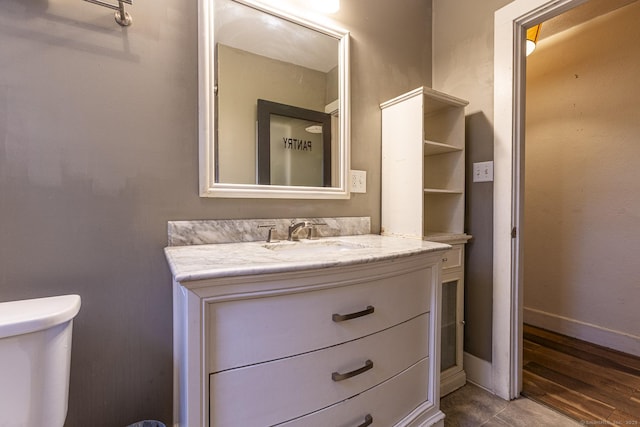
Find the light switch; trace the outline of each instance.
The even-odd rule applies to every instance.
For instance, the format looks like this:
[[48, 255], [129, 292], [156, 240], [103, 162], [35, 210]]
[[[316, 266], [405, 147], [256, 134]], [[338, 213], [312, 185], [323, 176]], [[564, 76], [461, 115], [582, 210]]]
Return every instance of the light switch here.
[[473, 182], [488, 182], [493, 181], [493, 161], [487, 161], [485, 162], [481, 162], [473, 163]]

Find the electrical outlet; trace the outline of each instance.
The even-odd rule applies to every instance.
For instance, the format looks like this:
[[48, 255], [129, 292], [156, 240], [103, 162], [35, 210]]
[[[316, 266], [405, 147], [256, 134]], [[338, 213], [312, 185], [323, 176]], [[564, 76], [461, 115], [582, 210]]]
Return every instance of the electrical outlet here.
[[366, 193], [366, 171], [354, 170], [350, 170], [350, 191], [354, 193]]
[[486, 162], [481, 162], [473, 163], [473, 182], [488, 182], [493, 181], [493, 161], [488, 161]]

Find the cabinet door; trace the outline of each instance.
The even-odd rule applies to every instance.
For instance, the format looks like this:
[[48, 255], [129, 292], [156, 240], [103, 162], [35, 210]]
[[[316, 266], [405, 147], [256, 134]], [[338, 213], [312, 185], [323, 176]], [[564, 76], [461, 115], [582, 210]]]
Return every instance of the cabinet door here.
[[457, 335], [458, 337], [457, 294], [459, 283], [458, 279], [457, 280], [447, 281], [442, 284], [441, 336], [441, 371], [445, 371], [457, 365], [458, 342]]
[[462, 349], [463, 343], [463, 285], [461, 277], [448, 275], [442, 284], [441, 333], [441, 370], [443, 374], [451, 370], [452, 371], [462, 370], [462, 363], [463, 353]]
[[459, 271], [443, 275], [442, 292], [441, 353], [441, 397], [463, 386], [466, 382], [466, 375], [463, 369], [463, 344], [464, 324], [463, 317], [464, 313], [463, 304], [463, 273]]

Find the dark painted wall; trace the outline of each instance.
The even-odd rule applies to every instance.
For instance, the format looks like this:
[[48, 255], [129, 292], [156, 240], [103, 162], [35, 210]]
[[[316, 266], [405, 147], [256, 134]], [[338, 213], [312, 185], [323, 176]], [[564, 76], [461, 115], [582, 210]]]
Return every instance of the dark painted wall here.
[[486, 361], [492, 361], [493, 262], [493, 182], [471, 183], [472, 163], [493, 160], [493, 74], [494, 12], [513, 0], [486, 0], [481, 2], [466, 0], [433, 0], [433, 87], [469, 101], [466, 111], [466, 177], [466, 232], [473, 235], [473, 240], [466, 246], [465, 295], [465, 352]]
[[467, 115], [465, 122], [466, 157], [465, 213], [465, 231], [473, 237], [465, 247], [465, 327], [464, 346], [465, 350], [484, 360], [492, 361], [491, 345], [493, 289], [493, 182], [473, 182], [473, 163], [493, 160], [493, 128], [484, 114], [479, 112]]

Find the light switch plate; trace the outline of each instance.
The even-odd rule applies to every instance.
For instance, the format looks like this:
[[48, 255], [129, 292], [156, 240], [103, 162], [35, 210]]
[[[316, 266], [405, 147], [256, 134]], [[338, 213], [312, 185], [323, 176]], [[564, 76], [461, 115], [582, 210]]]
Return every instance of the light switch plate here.
[[366, 171], [354, 170], [350, 170], [350, 191], [354, 193], [366, 193]]
[[473, 163], [473, 182], [488, 182], [493, 181], [493, 161], [487, 161], [485, 162], [481, 162]]

